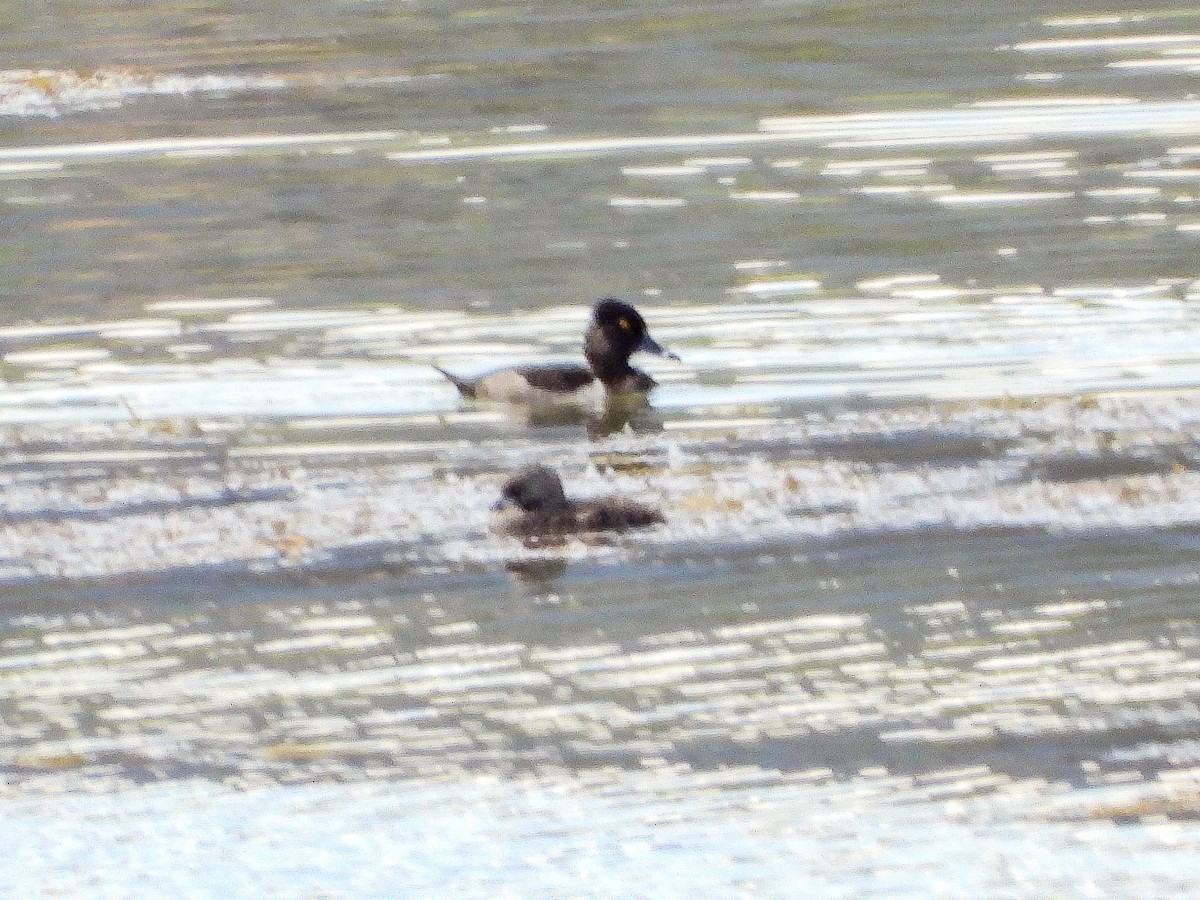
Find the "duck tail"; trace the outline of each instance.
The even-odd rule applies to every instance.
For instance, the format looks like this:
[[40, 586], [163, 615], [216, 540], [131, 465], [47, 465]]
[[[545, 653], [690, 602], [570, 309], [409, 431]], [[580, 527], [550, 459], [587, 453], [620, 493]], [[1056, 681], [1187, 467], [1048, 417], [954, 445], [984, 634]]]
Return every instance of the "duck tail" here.
[[433, 368], [450, 381], [463, 397], [470, 399], [474, 399], [476, 393], [474, 384], [470, 381], [461, 378], [433, 364]]

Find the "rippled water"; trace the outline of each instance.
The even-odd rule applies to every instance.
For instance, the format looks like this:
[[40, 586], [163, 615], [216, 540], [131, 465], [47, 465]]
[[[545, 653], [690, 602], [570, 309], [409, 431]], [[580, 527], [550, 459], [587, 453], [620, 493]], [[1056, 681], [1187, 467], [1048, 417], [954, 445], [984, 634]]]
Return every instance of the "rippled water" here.
[[[393, 896], [398, 886], [441, 894], [627, 896], [751, 895], [1192, 896], [1197, 887], [1200, 450], [1196, 237], [1200, 232], [1200, 20], [1196, 11], [828, 4], [533, 5], [240, 4], [96, 7], [52, 3], [36, 14], [2, 14], [6, 70], [0, 73], [0, 205], [9, 228], [0, 259], [0, 486], [0, 804], [15, 836], [0, 881], [12, 895], [232, 895]], [[591, 302], [604, 294], [631, 298], [682, 362], [653, 359], [653, 409], [548, 422], [462, 401], [431, 365], [470, 375], [509, 362], [576, 358]], [[661, 506], [668, 524], [649, 531], [533, 549], [490, 532], [489, 508], [506, 473], [533, 458], [555, 465], [576, 497], [616, 492]]]

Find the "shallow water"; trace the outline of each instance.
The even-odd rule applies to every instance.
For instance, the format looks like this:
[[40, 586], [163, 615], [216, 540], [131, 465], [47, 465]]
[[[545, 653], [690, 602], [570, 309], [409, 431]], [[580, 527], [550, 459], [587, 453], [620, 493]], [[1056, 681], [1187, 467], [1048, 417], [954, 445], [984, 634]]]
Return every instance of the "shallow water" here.
[[[565, 895], [795, 894], [906, 896], [1186, 896], [1196, 893], [1197, 707], [1200, 373], [1197, 358], [1200, 13], [1031, 4], [980, 9], [844, 4], [527, 5], [210, 4], [173, 7], [48, 5], [2, 22], [8, 71], [0, 72], [0, 206], [10, 227], [0, 258], [0, 485], [0, 805], [21, 836], [0, 867], [9, 894], [214, 895], [389, 896], [402, 884], [431, 892], [522, 896], [550, 885]], [[430, 364], [469, 374], [509, 362], [575, 358], [591, 302], [603, 294], [631, 298], [682, 362], [646, 361], [659, 383], [651, 409], [543, 422], [461, 401]], [[618, 492], [662, 506], [666, 527], [533, 549], [490, 533], [488, 511], [506, 471], [535, 458], [556, 466], [578, 497]]]

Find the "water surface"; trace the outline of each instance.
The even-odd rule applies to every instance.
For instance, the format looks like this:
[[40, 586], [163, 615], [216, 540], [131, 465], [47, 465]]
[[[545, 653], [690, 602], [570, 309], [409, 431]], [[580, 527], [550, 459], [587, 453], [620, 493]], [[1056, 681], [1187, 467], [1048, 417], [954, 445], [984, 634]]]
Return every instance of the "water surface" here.
[[[11, 893], [250, 895], [392, 896], [398, 884], [454, 894], [694, 895], [788, 896], [794, 883], [827, 895], [1190, 896], [1196, 889], [1198, 423], [1197, 280], [1200, 25], [1196, 12], [1033, 3], [975, 10], [843, 3], [475, 6], [469, 3], [104, 6], [51, 5], [4, 17], [0, 109], [0, 199], [9, 237], [0, 255], [0, 484], [0, 804], [20, 835], [0, 874]], [[654, 407], [623, 418], [533, 423], [511, 411], [464, 404], [431, 364], [469, 375], [500, 364], [576, 358], [591, 302], [606, 294], [630, 298], [683, 362], [652, 360]], [[617, 492], [662, 506], [666, 527], [532, 550], [490, 532], [488, 510], [507, 471], [535, 458], [556, 466], [578, 497]]]

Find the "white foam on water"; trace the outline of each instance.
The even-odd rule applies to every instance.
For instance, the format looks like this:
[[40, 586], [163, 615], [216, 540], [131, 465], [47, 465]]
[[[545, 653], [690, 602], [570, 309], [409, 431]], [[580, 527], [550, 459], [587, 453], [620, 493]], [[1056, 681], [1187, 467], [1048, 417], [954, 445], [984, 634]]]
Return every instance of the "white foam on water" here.
[[675, 197], [656, 197], [620, 195], [608, 198], [608, 206], [619, 208], [646, 208], [650, 209], [669, 208], [675, 208], [684, 206], [688, 203], [685, 198]]
[[944, 205], [969, 206], [1015, 205], [1027, 203], [1069, 199], [1076, 195], [1073, 191], [957, 191], [953, 193], [936, 196], [934, 201]]
[[763, 190], [754, 191], [748, 190], [735, 190], [729, 192], [729, 198], [738, 201], [763, 202], [793, 202], [800, 199], [800, 194], [794, 191], [784, 190], [767, 191]]
[[1165, 47], [1181, 44], [1194, 44], [1200, 41], [1200, 35], [1190, 34], [1146, 34], [1141, 35], [1101, 36], [1078, 38], [1063, 38], [1023, 42], [1013, 45], [1014, 50], [1025, 52], [1070, 52], [1121, 49], [1129, 47]]
[[728, 289], [727, 293], [738, 295], [767, 295], [805, 293], [820, 290], [821, 284], [817, 279], [774, 279], [751, 282]]
[[632, 177], [663, 178], [689, 177], [702, 174], [706, 171], [704, 166], [679, 164], [679, 165], [645, 166], [626, 166], [621, 168], [622, 174]]
[[183, 151], [223, 151], [252, 152], [281, 151], [349, 145], [394, 142], [400, 137], [400, 133], [392, 131], [375, 131], [371, 132], [341, 132], [282, 135], [242, 135], [208, 138], [173, 138], [1, 148], [0, 160], [26, 161], [45, 160], [73, 161], [100, 158], [151, 155], [163, 156], [169, 153]]
[[148, 96], [239, 93], [283, 90], [289, 85], [287, 79], [277, 76], [236, 76], [211, 74], [196, 76], [154, 74], [132, 69], [99, 70], [86, 74], [68, 70], [0, 70], [0, 115], [56, 117], [68, 112], [113, 108], [139, 97]]
[[1141, 59], [1113, 61], [1106, 64], [1108, 68], [1130, 70], [1168, 70], [1179, 69], [1190, 72], [1200, 70], [1200, 56], [1191, 56], [1189, 57], [1179, 57], [1152, 59]]
[[[959, 142], [1011, 142], [1018, 139], [1085, 134], [1100, 135], [1147, 131], [1170, 133], [1200, 133], [1200, 104], [1196, 101], [1143, 101], [1114, 97], [1097, 97], [1010, 101], [984, 101], [969, 108], [853, 114], [838, 116], [774, 117], [761, 120], [758, 133], [695, 135], [669, 135], [658, 137], [618, 137], [443, 148], [389, 153], [390, 160], [412, 162], [544, 156], [567, 156], [605, 152], [632, 152], [793, 142], [830, 142], [828, 146], [933, 144]], [[712, 159], [688, 159], [684, 165], [717, 166]], [[747, 158], [735, 158], [737, 165], [744, 165]], [[722, 159], [721, 166], [734, 164]]]
[[182, 315], [195, 314], [205, 314], [238, 310], [268, 308], [274, 306], [276, 302], [273, 298], [263, 297], [250, 297], [246, 298], [183, 298], [151, 302], [143, 307], [148, 312], [170, 312]]

